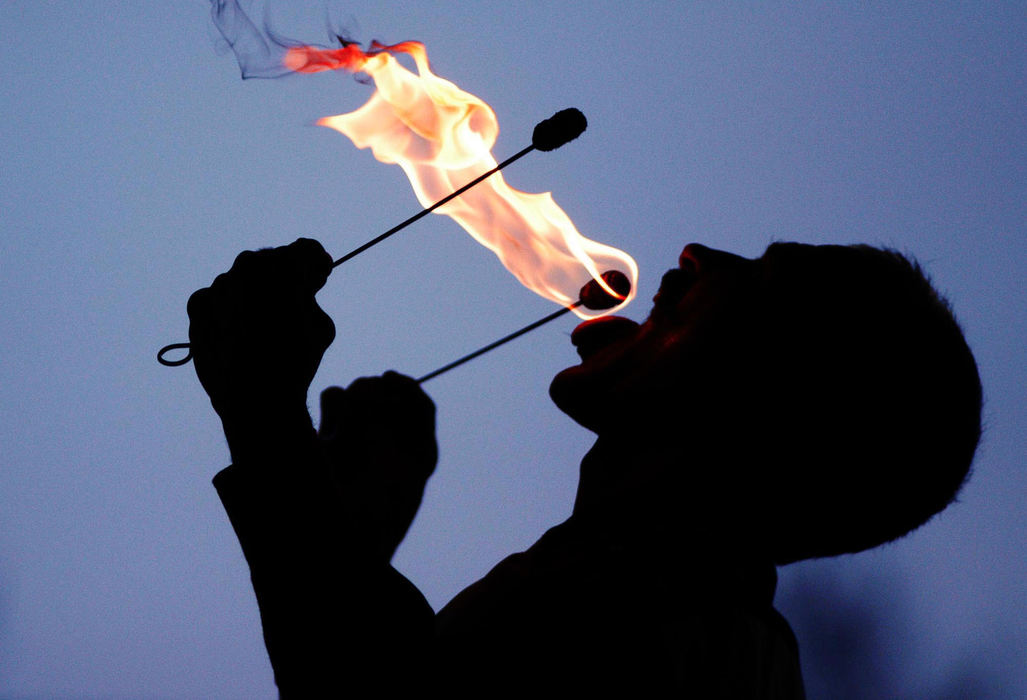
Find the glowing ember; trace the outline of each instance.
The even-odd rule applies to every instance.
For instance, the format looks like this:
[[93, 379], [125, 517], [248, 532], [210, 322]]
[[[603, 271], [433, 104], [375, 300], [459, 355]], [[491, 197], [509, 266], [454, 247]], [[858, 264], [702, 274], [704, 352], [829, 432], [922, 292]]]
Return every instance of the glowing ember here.
[[[387, 46], [376, 43], [366, 53], [353, 44], [337, 49], [289, 47], [283, 61], [286, 67], [299, 73], [341, 69], [364, 72], [374, 80], [377, 90], [365, 105], [352, 113], [322, 118], [318, 123], [344, 133], [358, 148], [370, 148], [378, 161], [397, 164], [405, 171], [420, 203], [427, 207], [498, 164], [490, 152], [500, 131], [494, 111], [483, 101], [430, 72], [424, 46], [416, 41]], [[494, 252], [517, 279], [535, 292], [564, 306], [577, 302], [580, 288], [591, 279], [621, 301], [615, 308], [621, 308], [634, 297], [638, 272], [636, 263], [626, 253], [583, 237], [549, 193], [532, 194], [514, 190], [498, 173], [436, 210], [452, 218], [477, 240]], [[612, 269], [622, 271], [631, 281], [626, 296], [609, 286], [599, 273]], [[410, 54], [417, 68], [416, 74], [401, 65], [392, 54]], [[603, 315], [613, 310], [593, 310], [581, 305], [573, 311], [583, 318]]]

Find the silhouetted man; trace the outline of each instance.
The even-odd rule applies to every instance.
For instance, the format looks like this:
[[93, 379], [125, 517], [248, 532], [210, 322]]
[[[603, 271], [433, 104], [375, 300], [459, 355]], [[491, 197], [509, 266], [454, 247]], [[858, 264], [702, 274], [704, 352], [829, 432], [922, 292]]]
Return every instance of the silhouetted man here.
[[549, 392], [559, 408], [598, 436], [584, 459], [573, 514], [525, 552], [510, 556], [435, 615], [418, 590], [388, 564], [414, 516], [436, 460], [433, 404], [412, 380], [392, 372], [323, 391], [321, 431], [315, 433], [305, 404], [308, 386], [335, 331], [313, 297], [329, 275], [331, 259], [316, 242], [302, 239], [287, 247], [241, 254], [231, 269], [189, 300], [190, 334], [197, 372], [223, 423], [234, 463], [214, 479], [249, 563], [275, 679], [283, 696], [439, 691], [471, 696], [618, 694], [631, 697], [802, 698], [796, 642], [785, 620], [772, 608], [777, 564], [863, 550], [902, 536], [947, 507], [967, 476], [980, 432], [981, 390], [975, 362], [948, 307], [916, 267], [897, 253], [866, 247], [772, 244], [761, 258], [749, 259], [691, 244], [663, 279], [649, 318], [642, 324], [613, 316], [584, 323], [571, 336], [583, 361], [557, 375]]

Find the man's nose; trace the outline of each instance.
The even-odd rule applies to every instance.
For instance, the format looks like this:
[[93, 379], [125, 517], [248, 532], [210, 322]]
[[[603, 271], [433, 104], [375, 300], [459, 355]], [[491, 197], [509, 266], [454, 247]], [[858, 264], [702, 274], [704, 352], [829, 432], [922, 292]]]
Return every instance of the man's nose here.
[[743, 257], [729, 252], [711, 248], [697, 243], [687, 244], [679, 257], [679, 267], [692, 269], [697, 273], [707, 273], [713, 270], [740, 264], [747, 260]]

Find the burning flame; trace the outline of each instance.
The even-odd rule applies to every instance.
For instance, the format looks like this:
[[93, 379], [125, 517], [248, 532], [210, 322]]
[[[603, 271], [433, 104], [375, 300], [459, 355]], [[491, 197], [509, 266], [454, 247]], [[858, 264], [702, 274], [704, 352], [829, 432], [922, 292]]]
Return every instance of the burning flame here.
[[[305, 46], [289, 47], [283, 61], [286, 69], [306, 73], [342, 69], [352, 72], [365, 72], [375, 81], [376, 91], [365, 105], [351, 113], [321, 118], [317, 123], [345, 134], [358, 148], [370, 148], [379, 162], [397, 164], [404, 170], [420, 203], [426, 208], [498, 164], [490, 152], [500, 131], [495, 113], [484, 101], [431, 72], [423, 44], [410, 41], [388, 46], [375, 42], [366, 53], [353, 43], [334, 50]], [[512, 189], [498, 172], [435, 211], [451, 217], [479, 242], [494, 252], [520, 282], [542, 296], [567, 307], [577, 302], [580, 288], [591, 278], [621, 301], [614, 309], [622, 308], [634, 297], [638, 273], [636, 262], [625, 252], [583, 237], [549, 193], [533, 194]], [[624, 297], [608, 287], [600, 274], [615, 269], [627, 275], [632, 290]], [[417, 68], [416, 74], [401, 65], [393, 54], [410, 54]], [[573, 311], [583, 318], [599, 316], [614, 310], [596, 311], [579, 306]]]

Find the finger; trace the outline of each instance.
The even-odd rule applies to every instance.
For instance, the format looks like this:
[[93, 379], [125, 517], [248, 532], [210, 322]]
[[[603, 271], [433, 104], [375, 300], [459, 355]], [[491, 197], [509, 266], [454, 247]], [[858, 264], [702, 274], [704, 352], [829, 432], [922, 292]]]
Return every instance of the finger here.
[[215, 294], [210, 288], [201, 288], [192, 294], [187, 303], [187, 314], [190, 321], [188, 334], [193, 354], [205, 352], [211, 333], [211, 329], [214, 322], [213, 315], [213, 302]]
[[214, 292], [209, 288], [201, 288], [192, 294], [187, 303], [187, 311], [190, 321], [188, 333], [194, 369], [201, 384], [207, 392], [217, 411], [220, 407], [215, 402], [215, 398], [223, 394], [222, 383], [219, 372], [211, 371], [211, 366], [215, 362], [212, 337], [214, 333], [215, 320], [213, 316]]
[[412, 431], [413, 438], [408, 447], [420, 456], [415, 462], [423, 468], [422, 478], [427, 479], [434, 472], [438, 456], [438, 447], [435, 435], [436, 405], [416, 380], [408, 376], [389, 370], [383, 376], [384, 382], [391, 385], [394, 391], [393, 397], [402, 398], [394, 412], [400, 416], [407, 430]]
[[347, 388], [354, 402], [359, 401], [366, 404], [370, 408], [383, 408], [409, 413], [411, 406], [420, 412], [429, 412], [434, 415], [434, 403], [415, 380], [410, 377], [390, 370], [379, 377], [363, 377], [356, 380]]
[[264, 249], [259, 251], [245, 250], [238, 254], [229, 270], [216, 278], [212, 286], [233, 303], [238, 303], [241, 299], [254, 298], [254, 293], [259, 294], [267, 289], [270, 275], [273, 271], [273, 249]]
[[361, 377], [351, 382], [346, 389], [347, 394], [351, 400], [351, 404], [361, 403], [366, 406], [376, 404], [380, 404], [382, 379], [379, 377]]
[[349, 449], [373, 449], [373, 459], [389, 461], [412, 477], [427, 479], [434, 471], [438, 453], [434, 432], [434, 404], [412, 379], [394, 372], [389, 372], [380, 377], [363, 377], [352, 382], [346, 390], [346, 400], [342, 416], [342, 428], [337, 437], [345, 437]]
[[293, 274], [302, 287], [313, 292], [320, 290], [325, 284], [332, 269], [332, 258], [317, 240], [306, 238], [300, 238], [285, 247], [285, 251], [288, 255]]
[[240, 252], [229, 271], [215, 280], [215, 289], [219, 280], [223, 279], [222, 283], [223, 293], [232, 305], [241, 308], [259, 301], [259, 305], [266, 311], [270, 311], [285, 300], [300, 298], [293, 291], [294, 283], [288, 269], [288, 256], [283, 248], [265, 248], [255, 251], [251, 250]]
[[[424, 450], [424, 460], [433, 470], [437, 451], [435, 440], [435, 404], [414, 379], [391, 370], [386, 372], [379, 378], [367, 378], [359, 381], [353, 394], [355, 419], [366, 421], [371, 417], [413, 438], [406, 445], [407, 449]], [[369, 431], [383, 426], [368, 427]]]
[[216, 276], [208, 289], [210, 293], [207, 298], [208, 305], [212, 304], [215, 297], [224, 297], [227, 290], [233, 287], [233, 282], [236, 278], [232, 272], [225, 272]]
[[345, 390], [337, 386], [332, 386], [321, 392], [320, 399], [321, 418], [318, 435], [325, 439], [331, 439], [335, 437], [343, 423], [347, 398]]
[[428, 414], [433, 418], [435, 413], [435, 405], [430, 397], [416, 380], [409, 376], [401, 374], [392, 370], [387, 370], [382, 378], [395, 394], [401, 396], [421, 411]]
[[398, 386], [405, 385], [419, 386], [413, 378], [407, 375], [404, 375], [393, 370], [387, 370], [383, 375], [383, 379], [387, 381], [392, 382]]
[[209, 306], [211, 291], [209, 287], [204, 287], [195, 291], [190, 297], [187, 303], [187, 314], [191, 322], [195, 322], [207, 316], [209, 312]]
[[257, 251], [245, 250], [238, 254], [229, 271], [243, 277], [250, 272], [259, 259], [260, 255]]

